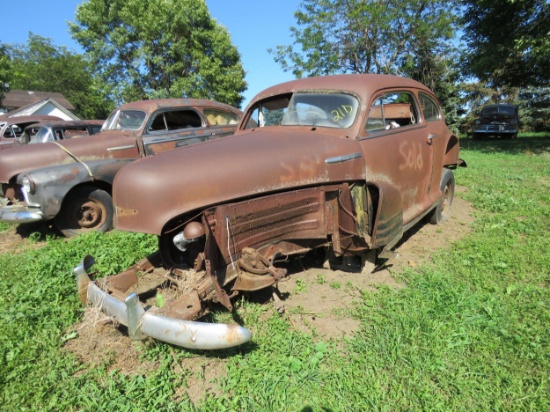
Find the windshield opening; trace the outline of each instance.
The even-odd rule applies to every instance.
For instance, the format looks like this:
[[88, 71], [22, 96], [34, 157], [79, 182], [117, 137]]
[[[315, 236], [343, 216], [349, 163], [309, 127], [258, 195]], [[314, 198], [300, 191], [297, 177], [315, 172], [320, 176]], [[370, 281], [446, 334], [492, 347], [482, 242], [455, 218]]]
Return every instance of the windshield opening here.
[[146, 116], [145, 112], [137, 110], [117, 110], [110, 115], [105, 122], [101, 130], [136, 130], [140, 129], [143, 125]]
[[249, 110], [249, 118], [246, 128], [273, 126], [296, 126], [323, 127], [343, 129], [348, 128], [354, 123], [359, 103], [357, 98], [351, 95], [340, 93], [318, 93], [299, 92], [292, 94], [286, 94], [268, 98], [258, 102]]
[[35, 135], [30, 138], [29, 144], [42, 143], [55, 140], [50, 130], [50, 129], [43, 127], [39, 128], [39, 129]]
[[514, 114], [515, 108], [511, 106], [491, 106], [483, 109], [482, 112], [483, 115], [487, 115], [492, 114], [499, 113]]

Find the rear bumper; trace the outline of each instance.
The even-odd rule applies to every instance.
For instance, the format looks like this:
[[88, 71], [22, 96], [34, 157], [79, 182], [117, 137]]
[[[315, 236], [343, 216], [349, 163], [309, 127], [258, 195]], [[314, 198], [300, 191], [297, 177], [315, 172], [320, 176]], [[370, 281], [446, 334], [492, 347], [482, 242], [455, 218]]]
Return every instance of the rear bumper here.
[[105, 313], [113, 317], [120, 323], [127, 326], [129, 335], [132, 339], [139, 340], [150, 337], [175, 345], [190, 349], [209, 350], [223, 349], [240, 345], [251, 340], [252, 334], [249, 330], [238, 325], [218, 324], [177, 319], [149, 313], [140, 302], [137, 294], [131, 293], [122, 301], [112, 296], [98, 287], [89, 277], [88, 271], [95, 262], [93, 256], [86, 256], [74, 270], [79, 294], [82, 302], [98, 307]]
[[45, 219], [42, 212], [39, 208], [26, 206], [21, 204], [16, 204], [14, 205], [7, 205], [0, 208], [0, 222], [13, 223], [17, 224], [22, 223], [26, 223], [40, 221]]

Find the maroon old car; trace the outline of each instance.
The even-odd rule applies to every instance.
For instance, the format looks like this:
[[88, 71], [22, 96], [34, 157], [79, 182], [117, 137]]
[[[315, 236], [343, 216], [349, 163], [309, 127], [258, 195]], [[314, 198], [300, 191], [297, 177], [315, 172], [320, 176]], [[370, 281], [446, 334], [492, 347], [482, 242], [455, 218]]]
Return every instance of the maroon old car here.
[[139, 158], [153, 155], [179, 147], [233, 134], [242, 113], [237, 109], [221, 103], [205, 100], [175, 99], [141, 101], [125, 104], [112, 112], [105, 122], [100, 133], [81, 139], [67, 139], [39, 144], [24, 145], [0, 152], [0, 180], [1, 186], [0, 221], [14, 223], [53, 220], [54, 224], [64, 235], [71, 236], [92, 230], [105, 231], [112, 227], [113, 209], [111, 190], [114, 177], [123, 166]]
[[[439, 103], [431, 91], [418, 82], [405, 78], [381, 75], [340, 75], [297, 80], [272, 87], [258, 94], [249, 105], [234, 137], [173, 151], [148, 159], [143, 159], [123, 168], [115, 180], [114, 191], [117, 227], [124, 230], [156, 234], [159, 240], [159, 251], [120, 274], [91, 282], [87, 273], [94, 260], [89, 256], [75, 269], [81, 300], [93, 303], [125, 325], [133, 338], [152, 337], [189, 348], [213, 349], [241, 344], [251, 338], [251, 332], [238, 325], [211, 324], [193, 321], [208, 310], [206, 302], [218, 302], [232, 310], [231, 299], [241, 293], [273, 287], [286, 275], [285, 259], [315, 249], [323, 250], [333, 267], [370, 273], [379, 258], [390, 256], [392, 248], [407, 229], [426, 216], [433, 223], [442, 223], [449, 216], [454, 190], [453, 168], [464, 164], [459, 158], [459, 139], [446, 127]], [[149, 298], [156, 289], [163, 295], [166, 305], [157, 308]]]

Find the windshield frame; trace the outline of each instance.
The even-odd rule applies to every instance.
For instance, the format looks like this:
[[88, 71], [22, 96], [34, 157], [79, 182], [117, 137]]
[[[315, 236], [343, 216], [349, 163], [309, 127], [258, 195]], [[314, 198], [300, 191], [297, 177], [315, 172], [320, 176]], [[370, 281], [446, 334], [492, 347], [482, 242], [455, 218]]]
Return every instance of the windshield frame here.
[[267, 97], [256, 102], [247, 110], [246, 121], [242, 128], [247, 129], [276, 126], [324, 127], [339, 130], [351, 128], [356, 123], [361, 107], [361, 100], [356, 94], [339, 90], [300, 90]]
[[[134, 131], [139, 130], [144, 127], [145, 124], [148, 117], [146, 112], [142, 110], [134, 109], [117, 109], [109, 115], [109, 116], [105, 121], [100, 131], [125, 130]], [[125, 120], [125, 115], [130, 118], [135, 122], [137, 120], [141, 120], [139, 124], [132, 124]], [[142, 117], [139, 119], [137, 116]]]
[[53, 134], [50, 128], [44, 127], [40, 127], [38, 131], [32, 136], [31, 136], [29, 141], [28, 144], [44, 143], [50, 141], [54, 141], [55, 139]]

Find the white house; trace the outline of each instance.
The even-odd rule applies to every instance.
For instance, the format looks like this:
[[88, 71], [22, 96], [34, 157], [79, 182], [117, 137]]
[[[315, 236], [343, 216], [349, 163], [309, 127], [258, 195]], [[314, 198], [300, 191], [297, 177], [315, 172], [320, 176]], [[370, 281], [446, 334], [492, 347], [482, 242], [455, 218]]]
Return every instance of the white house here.
[[73, 105], [60, 93], [41, 92], [13, 90], [6, 93], [1, 105], [1, 110], [5, 111], [0, 117], [12, 117], [36, 115], [47, 115], [56, 116], [65, 120], [79, 120], [81, 119], [70, 111], [75, 109]]

